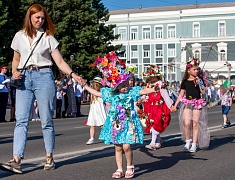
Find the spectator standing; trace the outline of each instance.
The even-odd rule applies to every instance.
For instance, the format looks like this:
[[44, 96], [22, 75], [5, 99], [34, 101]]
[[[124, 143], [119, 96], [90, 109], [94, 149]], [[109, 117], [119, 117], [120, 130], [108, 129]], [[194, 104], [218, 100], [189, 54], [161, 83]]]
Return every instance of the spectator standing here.
[[76, 117], [80, 117], [84, 115], [82, 114], [81, 113], [81, 103], [82, 93], [84, 92], [84, 88], [79, 84], [77, 83], [79, 82], [74, 81], [73, 85], [75, 98], [76, 100], [76, 105], [77, 111], [76, 109], [77, 114], [76, 112]]
[[10, 86], [10, 97], [11, 111], [11, 117], [10, 122], [15, 122], [16, 121], [15, 116], [15, 106], [16, 92], [16, 88], [12, 86]]
[[61, 81], [57, 81], [56, 88], [57, 86], [56, 95], [56, 118], [59, 118], [60, 119], [62, 115], [61, 112], [62, 106], [63, 96], [63, 92], [62, 85]]
[[223, 123], [221, 127], [222, 129], [225, 128], [229, 127], [231, 123], [230, 121], [229, 121], [227, 116], [229, 112], [232, 105], [232, 98], [231, 94], [232, 92], [232, 88], [231, 90], [226, 92], [227, 91], [223, 91], [223, 94], [221, 98], [222, 112], [223, 119]]
[[7, 82], [8, 77], [5, 75], [7, 71], [7, 69], [6, 65], [2, 65], [1, 67], [0, 65], [0, 123], [7, 122], [5, 119], [7, 106], [8, 101], [9, 87], [8, 83]]
[[76, 115], [77, 109], [76, 104], [76, 100], [74, 92], [74, 83], [72, 79], [73, 78], [69, 78], [69, 76], [66, 80], [67, 89], [66, 93], [68, 98], [68, 107], [66, 113], [67, 113], [67, 117], [75, 117]]

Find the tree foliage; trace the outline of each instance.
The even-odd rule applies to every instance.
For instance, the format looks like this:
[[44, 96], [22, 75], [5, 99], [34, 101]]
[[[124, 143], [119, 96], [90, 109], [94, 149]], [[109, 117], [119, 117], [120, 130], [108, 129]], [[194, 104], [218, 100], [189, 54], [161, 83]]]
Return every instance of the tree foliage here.
[[[6, 37], [5, 41], [0, 43], [0, 47], [6, 46], [8, 57], [12, 52], [10, 45], [11, 41], [15, 33], [22, 27], [24, 15], [29, 6], [35, 3], [39, 3], [46, 8], [56, 27], [57, 31], [55, 37], [61, 43], [59, 48], [64, 58], [73, 69], [79, 74], [83, 74], [86, 78], [90, 79], [99, 73], [96, 69], [91, 67], [98, 54], [103, 55], [110, 51], [116, 51], [120, 49], [122, 45], [112, 46], [112, 41], [118, 38], [118, 35], [113, 35], [113, 29], [116, 25], [109, 25], [105, 24], [109, 19], [109, 13], [106, 7], [102, 4], [101, 0], [46, 0], [42, 1], [26, 0], [10, 0], [5, 3], [5, 6], [1, 6], [1, 13], [0, 15], [1, 21], [0, 25], [1, 29], [0, 36], [1, 38]], [[6, 57], [6, 54], [3, 54], [0, 48], [0, 57]], [[1, 4], [4, 1], [0, 1]]]

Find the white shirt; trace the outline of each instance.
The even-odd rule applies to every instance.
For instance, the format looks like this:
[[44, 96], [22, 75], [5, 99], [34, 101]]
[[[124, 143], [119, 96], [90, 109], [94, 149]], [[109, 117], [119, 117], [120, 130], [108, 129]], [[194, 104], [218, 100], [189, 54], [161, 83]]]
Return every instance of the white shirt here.
[[[51, 56], [50, 54], [58, 47], [59, 43], [54, 37], [55, 36], [46, 36], [45, 32], [43, 36], [41, 39], [35, 49], [26, 66], [33, 65], [40, 67], [41, 66], [50, 66], [53, 64], [51, 60]], [[42, 28], [37, 32], [36, 36], [33, 41], [31, 47], [28, 37], [24, 32], [24, 30], [22, 30], [16, 33], [12, 41], [11, 47], [12, 49], [20, 54], [20, 62], [18, 68], [23, 68], [24, 65], [37, 41], [40, 37], [43, 32], [44, 32]]]
[[208, 86], [207, 92], [208, 96], [211, 96], [211, 90]]
[[76, 82], [73, 84], [74, 92], [75, 96], [77, 97], [81, 97], [84, 90], [84, 87], [83, 87], [79, 84]]

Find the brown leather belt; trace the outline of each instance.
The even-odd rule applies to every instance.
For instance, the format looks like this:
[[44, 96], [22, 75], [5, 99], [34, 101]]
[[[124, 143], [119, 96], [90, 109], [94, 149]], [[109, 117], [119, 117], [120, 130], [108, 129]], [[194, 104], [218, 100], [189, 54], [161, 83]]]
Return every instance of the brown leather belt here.
[[38, 70], [46, 68], [50, 68], [50, 66], [39, 66], [31, 65], [27, 67], [26, 66], [25, 70]]

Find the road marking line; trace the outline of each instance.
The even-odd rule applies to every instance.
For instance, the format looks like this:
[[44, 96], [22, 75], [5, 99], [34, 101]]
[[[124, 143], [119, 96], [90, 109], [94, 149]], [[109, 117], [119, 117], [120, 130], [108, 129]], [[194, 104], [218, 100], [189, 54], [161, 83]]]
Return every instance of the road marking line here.
[[[114, 149], [106, 149], [112, 147], [115, 145], [103, 145], [103, 146], [92, 148], [76, 151], [64, 153], [59, 154], [55, 154], [54, 157], [58, 162], [73, 158], [75, 155], [76, 157], [77, 158], [81, 158], [79, 157], [83, 156], [82, 158], [95, 156], [112, 152], [114, 152]], [[166, 141], [177, 139], [181, 139], [181, 136], [179, 137], [172, 137], [176, 135], [180, 135], [182, 134], [180, 133], [173, 133], [175, 134], [169, 134], [161, 137], [167, 140], [163, 140]], [[24, 163], [31, 163], [37, 161], [44, 161], [45, 159], [45, 157], [40, 157], [31, 159], [23, 160], [21, 161]], [[222, 127], [220, 126], [214, 126], [209, 128], [210, 132], [214, 132], [224, 130], [220, 128]], [[151, 139], [151, 138], [145, 138], [144, 141], [152, 140]], [[101, 150], [105, 150], [101, 152], [96, 152], [94, 151], [99, 151]], [[235, 128], [235, 126], [233, 126], [229, 128]], [[144, 146], [142, 145], [136, 145], [139, 146]]]

